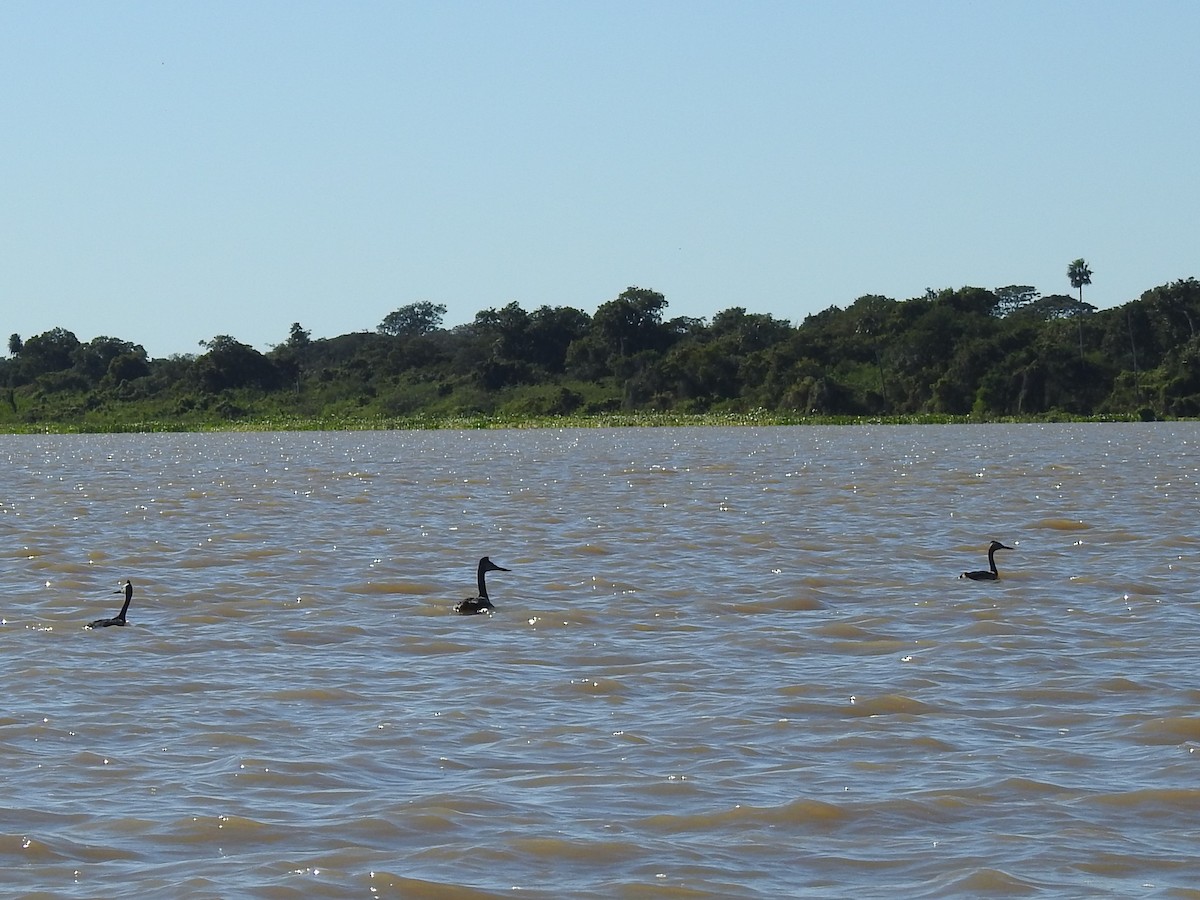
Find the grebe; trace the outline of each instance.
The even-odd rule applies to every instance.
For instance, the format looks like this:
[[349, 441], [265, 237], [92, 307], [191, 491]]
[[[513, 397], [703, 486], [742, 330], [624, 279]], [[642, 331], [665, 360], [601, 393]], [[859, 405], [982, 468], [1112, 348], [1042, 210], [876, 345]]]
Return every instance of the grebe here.
[[479, 560], [477, 574], [478, 597], [462, 600], [455, 607], [455, 612], [462, 615], [470, 615], [479, 614], [495, 608], [489, 599], [486, 587], [485, 576], [487, 572], [494, 571], [509, 572], [510, 570], [494, 564], [487, 555]]
[[988, 551], [989, 570], [975, 571], [969, 571], [961, 574], [959, 578], [965, 578], [973, 580], [998, 580], [998, 573], [994, 558], [994, 553], [998, 550], [1015, 549], [1002, 544], [998, 541], [993, 540], [990, 545]]
[[[133, 590], [131, 581], [127, 580], [123, 589], [125, 596], [124, 603], [117, 617], [100, 619], [91, 622], [87, 627], [92, 628], [115, 626], [123, 626], [127, 625], [126, 616], [131, 601]], [[113, 593], [119, 594], [123, 592], [119, 590]]]

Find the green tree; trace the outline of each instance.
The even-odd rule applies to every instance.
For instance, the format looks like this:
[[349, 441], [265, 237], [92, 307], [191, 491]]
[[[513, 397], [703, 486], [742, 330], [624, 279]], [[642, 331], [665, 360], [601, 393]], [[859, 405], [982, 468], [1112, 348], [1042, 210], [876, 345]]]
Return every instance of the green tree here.
[[590, 317], [584, 311], [570, 307], [556, 307], [542, 306], [529, 315], [529, 323], [533, 362], [551, 373], [559, 374], [564, 371], [567, 353], [571, 343], [587, 334], [591, 323]]
[[478, 312], [474, 320], [474, 326], [482, 334], [488, 336], [493, 356], [512, 361], [526, 361], [532, 348], [530, 315], [515, 300], [500, 309], [489, 309]]
[[1058, 319], [1069, 319], [1084, 315], [1095, 311], [1095, 307], [1068, 295], [1055, 294], [1038, 298], [1021, 311], [1044, 321], [1050, 321]]
[[311, 343], [311, 332], [303, 328], [300, 323], [297, 322], [292, 324], [286, 346], [291, 349], [298, 350], [305, 348]]
[[463, 331], [470, 332], [469, 345], [460, 356], [460, 369], [467, 371], [487, 390], [497, 390], [512, 384], [536, 381], [529, 360], [532, 350], [530, 316], [515, 300], [500, 309], [489, 309], [478, 312], [471, 326]]
[[1079, 293], [1079, 300], [1082, 305], [1083, 299], [1083, 286], [1091, 284], [1092, 271], [1084, 259], [1080, 258], [1071, 262], [1068, 267], [1067, 275], [1072, 287], [1078, 289]]
[[22, 351], [23, 343], [19, 334], [13, 332], [8, 341], [8, 351], [9, 355], [14, 357], [19, 356]]
[[427, 301], [420, 301], [399, 308], [386, 316], [376, 329], [381, 333], [396, 336], [410, 337], [427, 334], [440, 328], [447, 309], [446, 305]]
[[121, 354], [111, 359], [102, 382], [115, 385], [145, 377], [150, 374], [150, 367], [144, 350], [139, 346], [133, 350]]
[[998, 299], [994, 293], [985, 289], [971, 286], [965, 286], [958, 289], [943, 289], [930, 298], [928, 288], [925, 299], [932, 299], [935, 304], [947, 306], [957, 312], [986, 316], [995, 316], [997, 307]]
[[22, 371], [25, 376], [32, 379], [49, 372], [61, 371], [72, 367], [76, 350], [80, 347], [80, 343], [73, 333], [59, 327], [42, 334], [33, 336], [24, 342], [20, 355]]
[[278, 370], [269, 359], [253, 348], [240, 342], [228, 335], [218, 335], [208, 341], [201, 341], [200, 345], [209, 351], [195, 361], [196, 372], [202, 385], [207, 390], [217, 392], [224, 390], [251, 387], [269, 390], [277, 386], [280, 380]]
[[1164, 333], [1163, 343], [1169, 345], [1185, 343], [1197, 335], [1197, 323], [1200, 319], [1200, 283], [1193, 277], [1157, 287], [1140, 295], [1141, 303], [1158, 314]]
[[290, 384], [296, 393], [300, 393], [304, 369], [314, 347], [309, 330], [304, 329], [298, 321], [291, 325], [288, 339], [282, 344], [272, 348], [267, 357], [276, 367], [280, 381]]
[[1056, 294], [1038, 298], [1021, 312], [1027, 313], [1048, 322], [1061, 319], [1075, 319], [1077, 326], [1078, 348], [1080, 360], [1084, 355], [1083, 332], [1084, 317], [1095, 311], [1095, 307], [1079, 299], [1065, 295]]
[[592, 319], [593, 328], [610, 355], [620, 357], [633, 356], [642, 351], [663, 349], [666, 336], [662, 322], [663, 312], [667, 306], [667, 301], [661, 293], [636, 287], [629, 287], [615, 299], [601, 304]]
[[1031, 286], [1025, 285], [1011, 285], [995, 289], [993, 292], [997, 299], [995, 311], [997, 316], [1004, 317], [1028, 308], [1040, 296], [1040, 292]]
[[717, 313], [714, 317], [709, 330], [714, 338], [727, 338], [733, 341], [733, 351], [739, 355], [758, 350], [764, 350], [790, 336], [792, 329], [790, 321], [777, 319], [770, 314], [747, 313], [744, 307], [733, 307]]
[[846, 316], [854, 325], [854, 334], [853, 341], [869, 353], [874, 363], [878, 378], [879, 396], [886, 407], [888, 399], [888, 390], [883, 360], [883, 349], [887, 340], [887, 323], [896, 302], [888, 298], [876, 295], [866, 295], [857, 299], [853, 305], [847, 309]]
[[101, 336], [95, 338], [86, 344], [81, 344], [74, 352], [74, 368], [84, 376], [90, 384], [95, 385], [106, 375], [113, 360], [123, 355], [132, 355], [145, 361], [146, 353], [142, 347], [116, 338]]
[[589, 333], [570, 342], [564, 357], [564, 372], [572, 378], [582, 381], [599, 381], [612, 373], [608, 361], [608, 352], [600, 337], [594, 333]]

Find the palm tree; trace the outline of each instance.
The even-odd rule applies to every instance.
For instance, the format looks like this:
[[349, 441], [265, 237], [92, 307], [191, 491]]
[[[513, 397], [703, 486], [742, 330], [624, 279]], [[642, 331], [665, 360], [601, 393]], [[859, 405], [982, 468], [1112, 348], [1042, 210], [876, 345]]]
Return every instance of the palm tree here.
[[1067, 274], [1072, 286], [1079, 290], [1080, 309], [1077, 318], [1079, 333], [1079, 341], [1080, 359], [1083, 360], [1083, 344], [1082, 325], [1084, 309], [1082, 289], [1084, 285], [1090, 285], [1092, 272], [1084, 259], [1080, 258], [1071, 262], [1068, 267]]
[[1082, 289], [1084, 285], [1090, 285], [1092, 272], [1084, 259], [1080, 258], [1071, 262], [1068, 267], [1067, 274], [1073, 288], [1078, 289], [1080, 302], [1082, 303]]

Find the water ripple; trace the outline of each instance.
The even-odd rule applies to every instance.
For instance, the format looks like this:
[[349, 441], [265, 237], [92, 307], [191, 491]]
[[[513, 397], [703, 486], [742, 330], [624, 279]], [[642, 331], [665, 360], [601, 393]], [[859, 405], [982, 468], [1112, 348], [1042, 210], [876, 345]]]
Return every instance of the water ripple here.
[[[1192, 674], [1200, 542], [1189, 515], [1200, 493], [1195, 457], [1200, 425], [1116, 425], [574, 430], [342, 434], [2, 436], [0, 648], [10, 701], [0, 715], [7, 801], [0, 851], [7, 890], [23, 896], [350, 897], [733, 897], [1188, 896], [1200, 879], [1193, 852], [1200, 723]], [[511, 570], [488, 582], [497, 612], [463, 619], [450, 609], [475, 590], [474, 562], [485, 553]], [[136, 584], [129, 627], [85, 631], [86, 621], [111, 614], [123, 578]], [[981, 567], [990, 539], [1010, 543], [996, 583], [961, 581], [958, 572]]]

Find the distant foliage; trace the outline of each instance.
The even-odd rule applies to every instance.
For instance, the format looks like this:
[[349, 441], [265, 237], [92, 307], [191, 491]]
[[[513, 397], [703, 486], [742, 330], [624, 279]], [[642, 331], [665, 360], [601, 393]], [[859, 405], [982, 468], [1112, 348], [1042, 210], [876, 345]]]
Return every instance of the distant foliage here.
[[[669, 318], [664, 294], [631, 286], [590, 314], [569, 306], [543, 306], [529, 312], [516, 303], [480, 311], [467, 325], [443, 329], [444, 305], [425, 301], [396, 309], [376, 330], [318, 339], [294, 322], [285, 342], [263, 353], [225, 334], [200, 342], [201, 354], [150, 360], [140, 344], [103, 336], [82, 343], [64, 327], [9, 342], [9, 358], [0, 359], [0, 426], [9, 430], [54, 426], [100, 430], [307, 422], [309, 428], [348, 422], [518, 421], [524, 417], [596, 417], [693, 415], [831, 421], [863, 416], [882, 420], [1043, 418], [1090, 416], [1145, 418], [1200, 417], [1200, 284], [1190, 277], [1154, 288], [1122, 306], [1100, 311], [1077, 296], [1041, 293], [1030, 285], [932, 290], [908, 301], [867, 294], [844, 308], [831, 306], [795, 324], [736, 304], [705, 319]], [[1068, 270], [1090, 279], [1090, 268], [1080, 259]]]
[[1071, 262], [1068, 267], [1067, 275], [1072, 287], [1079, 291], [1079, 299], [1082, 304], [1082, 290], [1083, 286], [1091, 284], [1092, 271], [1084, 259], [1080, 258]]
[[421, 301], [400, 308], [387, 315], [376, 329], [381, 333], [396, 336], [414, 336], [427, 334], [439, 328], [447, 311], [445, 304], [437, 304], [427, 301]]

